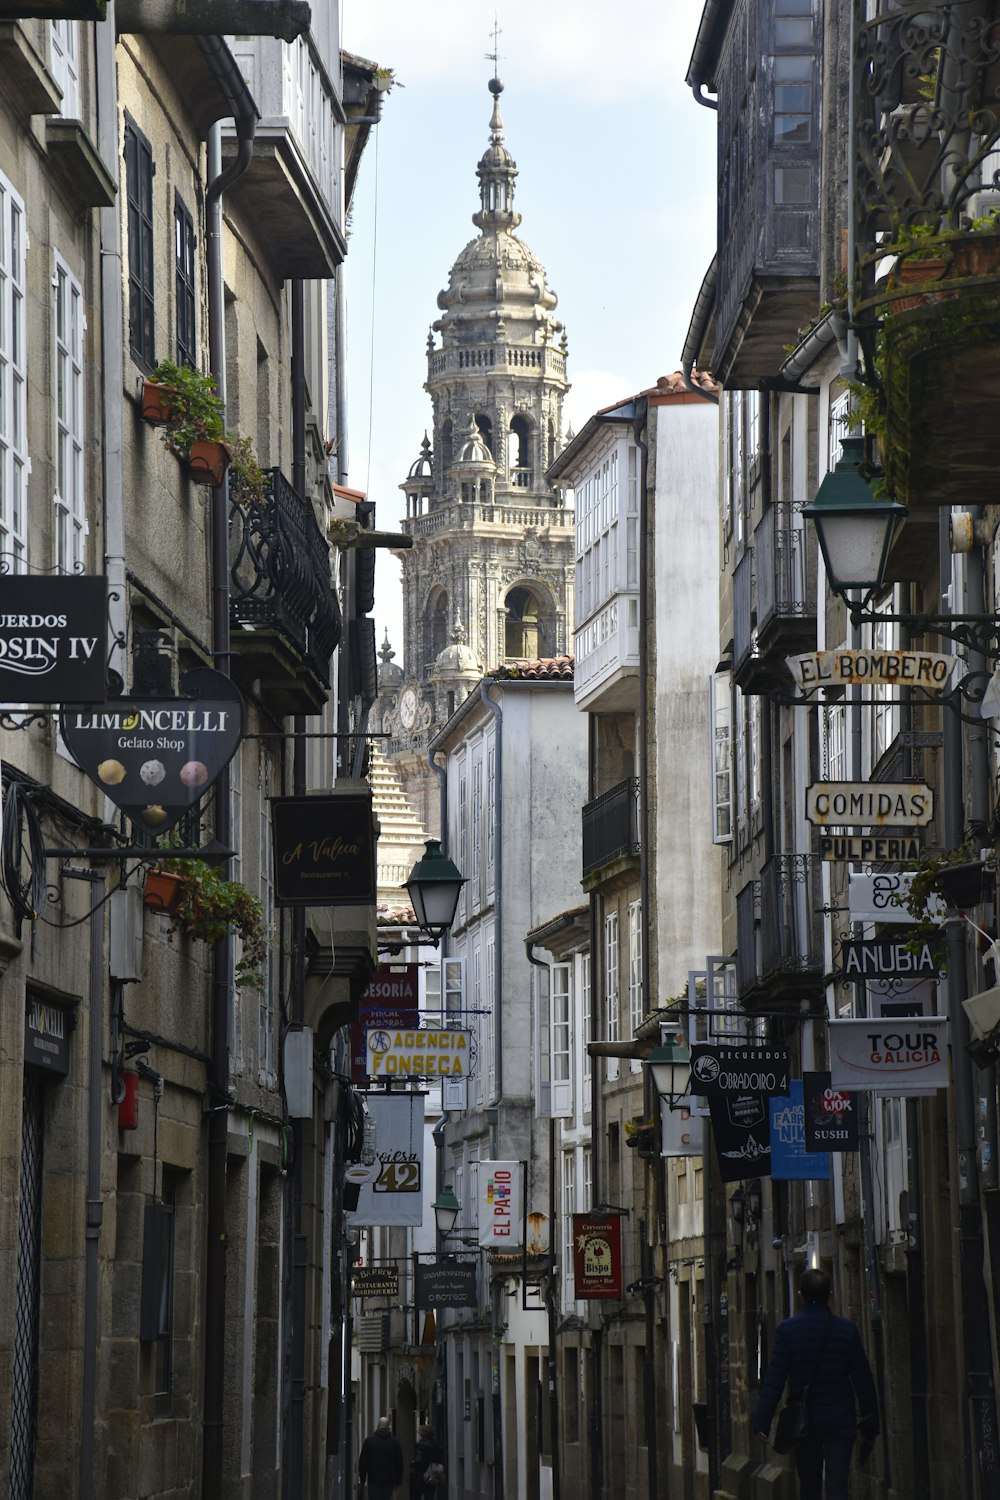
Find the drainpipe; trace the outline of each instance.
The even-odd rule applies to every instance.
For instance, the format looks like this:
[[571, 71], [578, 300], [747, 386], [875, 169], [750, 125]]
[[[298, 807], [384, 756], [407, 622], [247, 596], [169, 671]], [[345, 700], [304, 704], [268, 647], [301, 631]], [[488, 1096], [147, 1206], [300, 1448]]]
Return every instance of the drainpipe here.
[[[211, 1072], [208, 1125], [207, 1237], [205, 1284], [204, 1379], [202, 1490], [205, 1495], [222, 1494], [224, 1466], [223, 1437], [225, 1384], [226, 1216], [227, 1137], [230, 1096], [228, 1035], [232, 973], [232, 938], [228, 933], [213, 948]], [[224, 294], [222, 259], [222, 195], [250, 166], [258, 112], [238, 66], [220, 37], [201, 37], [198, 43], [229, 103], [239, 139], [238, 157], [225, 169], [221, 168], [221, 129], [214, 124], [208, 141], [209, 184], [205, 202], [210, 364], [221, 400], [226, 401]], [[211, 491], [212, 641], [215, 668], [229, 675], [230, 662], [228, 545], [228, 484]], [[216, 837], [224, 847], [231, 847], [232, 825], [229, 770], [219, 778], [215, 803]]]
[[681, 355], [681, 370], [686, 388], [693, 393], [714, 404], [719, 405], [719, 396], [695, 384], [692, 374], [699, 351], [704, 341], [715, 305], [715, 298], [717, 278], [717, 256], [714, 256], [701, 284]]
[[[502, 994], [503, 982], [503, 874], [501, 830], [503, 812], [502, 711], [500, 705], [489, 696], [489, 690], [495, 679], [487, 678], [480, 681], [480, 696], [483, 703], [493, 715], [495, 727], [494, 861], [494, 921], [495, 943], [494, 968], [496, 989]], [[498, 1107], [503, 1097], [503, 1005], [498, 1003], [495, 1008], [495, 1043], [497, 1087], [496, 1102]]]
[[[124, 360], [124, 338], [120, 206], [117, 194], [113, 205], [100, 210], [101, 329], [103, 378], [102, 423], [104, 564], [108, 583], [109, 666], [126, 679], [125, 645], [127, 625], [123, 457], [123, 404], [120, 389]], [[98, 147], [103, 164], [117, 182], [120, 174], [120, 154], [117, 98], [115, 0], [110, 0], [106, 22], [95, 27], [95, 59]]]
[[[552, 1447], [552, 1500], [561, 1500], [561, 1468], [559, 1414], [557, 1378], [557, 1333], [558, 1311], [556, 1293], [555, 1231], [556, 1215], [556, 1120], [550, 1113], [548, 1136], [550, 1217], [549, 1247], [546, 1286], [547, 1336], [548, 1349], [547, 1368], [549, 1419]], [[525, 952], [529, 963], [548, 972], [549, 965], [534, 955], [534, 943], [525, 938]], [[563, 1255], [568, 1253], [568, 1246], [562, 1245]]]

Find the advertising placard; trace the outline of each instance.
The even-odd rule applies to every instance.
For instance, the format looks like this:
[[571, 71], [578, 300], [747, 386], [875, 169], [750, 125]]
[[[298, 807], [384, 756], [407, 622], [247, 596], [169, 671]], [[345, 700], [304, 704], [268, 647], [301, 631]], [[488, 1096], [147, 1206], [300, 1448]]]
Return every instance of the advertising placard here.
[[353, 1083], [367, 1082], [367, 1028], [377, 1026], [388, 1027], [395, 1030], [415, 1029], [419, 1024], [419, 997], [418, 964], [392, 964], [380, 966], [359, 1004], [359, 1019], [351, 1025], [351, 1075]]
[[479, 1245], [487, 1249], [516, 1250], [522, 1248], [524, 1210], [523, 1197], [522, 1164], [518, 1161], [480, 1161], [478, 1173], [479, 1195]]
[[899, 650], [854, 649], [842, 647], [834, 650], [823, 650], [786, 658], [786, 663], [797, 685], [806, 692], [827, 685], [865, 685], [916, 686], [929, 690], [939, 690], [945, 687], [956, 663], [956, 657], [933, 653]]
[[858, 835], [844, 835], [822, 834], [817, 841], [817, 851], [821, 860], [828, 862], [898, 863], [920, 859], [923, 845], [918, 837], [907, 835], [868, 834]]
[[420, 1308], [438, 1307], [451, 1308], [478, 1307], [477, 1274], [477, 1264], [473, 1261], [464, 1261], [445, 1259], [437, 1262], [417, 1261], [415, 1278], [416, 1306]]
[[701, 1118], [693, 1115], [689, 1105], [682, 1103], [673, 1109], [669, 1107], [668, 1101], [661, 1098], [661, 1154], [670, 1157], [701, 1156], [702, 1152], [703, 1127]]
[[769, 1103], [769, 1122], [771, 1146], [771, 1175], [773, 1180], [827, 1180], [829, 1176], [829, 1160], [825, 1150], [819, 1151], [807, 1148], [803, 1086], [802, 1079], [792, 1079], [788, 1098], [770, 1098]]
[[367, 1029], [367, 1072], [372, 1079], [440, 1078], [468, 1076], [472, 1051], [472, 1034], [469, 1030], [432, 1028], [402, 1030], [386, 1026], [375, 1026]]
[[70, 1039], [77, 1023], [74, 1009], [53, 1004], [29, 994], [25, 1015], [24, 1048], [24, 1062], [62, 1076], [68, 1075], [70, 1066]]
[[[910, 914], [905, 904], [907, 893], [914, 877], [912, 871], [849, 874], [849, 917], [852, 922], [873, 923], [889, 923], [899, 925], [916, 925], [916, 918]], [[927, 904], [928, 919], [935, 920], [944, 915], [945, 908], [941, 898], [934, 895]]]
[[0, 703], [102, 703], [107, 697], [106, 633], [107, 629], [107, 582], [104, 576], [17, 574], [3, 573], [0, 583]]
[[370, 791], [334, 791], [320, 795], [271, 798], [274, 884], [274, 898], [276, 906], [324, 906], [370, 904], [376, 897], [376, 836]]
[[574, 1282], [576, 1298], [583, 1300], [620, 1299], [623, 1295], [623, 1282], [621, 1244], [621, 1221], [618, 1215], [598, 1216], [586, 1213], [574, 1213], [572, 1217]]
[[829, 1072], [813, 1072], [802, 1075], [806, 1150], [813, 1152], [856, 1152], [859, 1148], [859, 1132], [856, 1102], [852, 1095], [832, 1087]]
[[829, 1022], [828, 1027], [832, 1087], [839, 1089], [866, 1089], [885, 1096], [897, 1096], [932, 1091], [948, 1084], [948, 1022], [946, 1018], [924, 1017], [908, 1019], [866, 1017]]
[[931, 944], [925, 941], [913, 952], [906, 939], [882, 936], [874, 938], [844, 940], [841, 945], [841, 977], [854, 980], [876, 980], [903, 979], [915, 981], [938, 975], [939, 967]]
[[900, 826], [904, 827], [923, 826], [932, 821], [934, 813], [934, 791], [923, 783], [872, 783], [828, 781], [815, 783], [806, 788], [805, 814], [808, 821], [816, 825]]
[[180, 685], [186, 696], [175, 699], [126, 697], [110, 700], [104, 708], [61, 712], [61, 730], [64, 742], [81, 770], [139, 827], [152, 834], [166, 832], [202, 799], [234, 755], [243, 733], [243, 702], [235, 683], [214, 669], [200, 668], [183, 675]]
[[417, 1226], [423, 1222], [423, 1189], [424, 1095], [401, 1093], [368, 1094], [365, 1103], [375, 1127], [375, 1161], [369, 1165], [357, 1163], [346, 1169], [344, 1178], [360, 1189], [356, 1209], [345, 1209], [345, 1219], [351, 1226]]
[[754, 1176], [770, 1176], [771, 1164], [771, 1147], [769, 1121], [768, 1096], [754, 1093], [724, 1095], [716, 1092], [709, 1099], [713, 1136], [722, 1182], [731, 1182]]
[[691, 1095], [701, 1096], [758, 1094], [763, 1096], [787, 1094], [789, 1074], [787, 1052], [779, 1049], [730, 1045], [719, 1043], [696, 1043], [691, 1050]]
[[397, 1300], [399, 1295], [399, 1271], [397, 1265], [356, 1266], [351, 1268], [351, 1285], [352, 1295], [359, 1297], [376, 1297]]

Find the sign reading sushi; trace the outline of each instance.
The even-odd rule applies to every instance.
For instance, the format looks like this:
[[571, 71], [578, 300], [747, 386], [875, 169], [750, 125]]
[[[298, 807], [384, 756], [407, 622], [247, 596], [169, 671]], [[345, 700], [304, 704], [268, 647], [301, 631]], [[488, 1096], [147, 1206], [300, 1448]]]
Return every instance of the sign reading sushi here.
[[187, 673], [180, 682], [185, 698], [121, 697], [101, 707], [61, 713], [61, 730], [64, 742], [81, 769], [139, 828], [156, 833], [170, 829], [203, 797], [236, 752], [243, 732], [243, 703], [236, 685], [222, 674], [206, 667]]

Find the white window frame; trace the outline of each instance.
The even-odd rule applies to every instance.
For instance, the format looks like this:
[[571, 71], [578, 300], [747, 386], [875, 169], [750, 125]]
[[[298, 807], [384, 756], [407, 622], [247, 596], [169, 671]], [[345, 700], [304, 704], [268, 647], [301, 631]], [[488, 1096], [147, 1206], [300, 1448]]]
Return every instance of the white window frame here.
[[561, 1192], [563, 1227], [562, 1255], [564, 1298], [567, 1303], [575, 1301], [575, 1286], [573, 1256], [573, 1215], [577, 1210], [577, 1168], [575, 1148], [563, 1152]]
[[552, 964], [551, 977], [549, 1032], [550, 1054], [551, 1116], [561, 1118], [571, 1118], [573, 1109], [572, 1066], [572, 965], [567, 961]]
[[54, 348], [53, 401], [55, 461], [53, 467], [55, 522], [55, 564], [61, 572], [80, 572], [84, 568], [87, 531], [83, 460], [84, 446], [83, 347], [85, 324], [83, 293], [80, 284], [62, 257], [54, 251], [53, 290], [53, 334]]
[[487, 746], [486, 759], [485, 814], [485, 844], [486, 848], [485, 875], [485, 893], [487, 901], [493, 896], [495, 889], [495, 833], [496, 783], [496, 747], [492, 743]]
[[9, 571], [20, 573], [27, 570], [28, 550], [28, 478], [30, 462], [27, 446], [27, 400], [25, 308], [26, 286], [26, 219], [24, 202], [7, 178], [0, 172], [0, 550]]
[[[467, 867], [469, 862], [468, 837], [468, 780], [464, 763], [459, 771], [459, 790], [458, 805], [459, 831], [458, 842], [463, 865]], [[459, 924], [464, 923], [468, 907], [466, 895], [468, 888], [468, 882], [462, 885], [457, 909], [456, 920]]]
[[[619, 939], [619, 919], [617, 910], [605, 913], [604, 926], [604, 947], [605, 993], [608, 1041], [620, 1041]], [[618, 1078], [620, 1069], [619, 1058], [607, 1058], [607, 1077], [609, 1081]]]
[[477, 909], [481, 903], [482, 862], [483, 774], [482, 759], [476, 758], [472, 766], [471, 824], [472, 855], [470, 884], [473, 898], [473, 908]]
[[64, 119], [80, 119], [79, 61], [79, 27], [76, 19], [58, 18], [50, 22], [51, 73], [62, 93], [60, 113]]
[[733, 841], [732, 711], [732, 690], [729, 672], [720, 672], [712, 675], [710, 685], [711, 774], [712, 778], [712, 843], [727, 844]]
[[487, 1102], [487, 1084], [484, 1053], [486, 1048], [486, 1030], [482, 1013], [482, 946], [478, 940], [472, 950], [471, 959], [470, 994], [472, 1008], [475, 1013], [474, 1020], [474, 1028], [479, 1042], [480, 1054], [476, 1092], [480, 1105]]
[[485, 1020], [486, 1040], [486, 1070], [488, 1094], [488, 1102], [492, 1102], [496, 1097], [497, 1089], [497, 1068], [495, 1016], [496, 1012], [495, 977], [495, 936], [489, 935], [485, 942], [485, 987], [483, 997], [483, 1002], [486, 1012]]
[[640, 898], [628, 905], [629, 983], [629, 1006], [630, 1028], [634, 1035], [642, 1023], [644, 1012], [643, 978], [642, 971], [642, 904]]
[[580, 968], [579, 972], [580, 1008], [583, 1044], [580, 1050], [582, 1061], [582, 1079], [587, 1091], [584, 1095], [584, 1107], [586, 1111], [589, 1107], [589, 1087], [592, 1076], [592, 1061], [587, 1045], [591, 1038], [592, 1010], [591, 960], [589, 952], [581, 954], [579, 960]]
[[[466, 1022], [465, 1009], [465, 956], [454, 956], [442, 959], [440, 966], [425, 971], [426, 976], [436, 975], [436, 989], [442, 1024], [449, 1029], [461, 1028]], [[458, 1110], [468, 1108], [468, 1076], [454, 1077], [447, 1075], [441, 1079], [441, 1103], [444, 1110]], [[428, 986], [425, 978], [425, 993], [433, 997], [434, 981]]]
[[534, 1005], [534, 1059], [535, 1113], [541, 1118], [551, 1117], [552, 1109], [551, 1062], [551, 970], [547, 964], [532, 964], [531, 977]]

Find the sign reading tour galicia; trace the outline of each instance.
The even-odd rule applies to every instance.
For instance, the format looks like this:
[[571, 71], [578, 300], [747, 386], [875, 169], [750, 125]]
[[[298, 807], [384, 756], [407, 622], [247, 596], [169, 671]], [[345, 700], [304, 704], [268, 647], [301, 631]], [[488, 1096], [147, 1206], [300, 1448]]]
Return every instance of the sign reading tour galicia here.
[[200, 800], [231, 759], [242, 737], [243, 703], [237, 688], [228, 677], [212, 669], [200, 668], [186, 674], [179, 685], [190, 695], [179, 699], [124, 697], [110, 701], [106, 708], [61, 713], [62, 738], [81, 769], [139, 827], [154, 833], [166, 832]]
[[376, 841], [371, 792], [334, 792], [321, 795], [271, 799], [274, 852], [274, 899], [277, 906], [349, 905], [374, 903], [376, 891]]
[[102, 703], [107, 695], [105, 647], [107, 599], [106, 578], [99, 576], [4, 575], [0, 581], [0, 703]]
[[948, 1022], [946, 1018], [920, 1017], [909, 1019], [865, 1017], [830, 1022], [828, 1026], [832, 1086], [837, 1089], [866, 1089], [887, 1097], [930, 1092], [948, 1085]]

